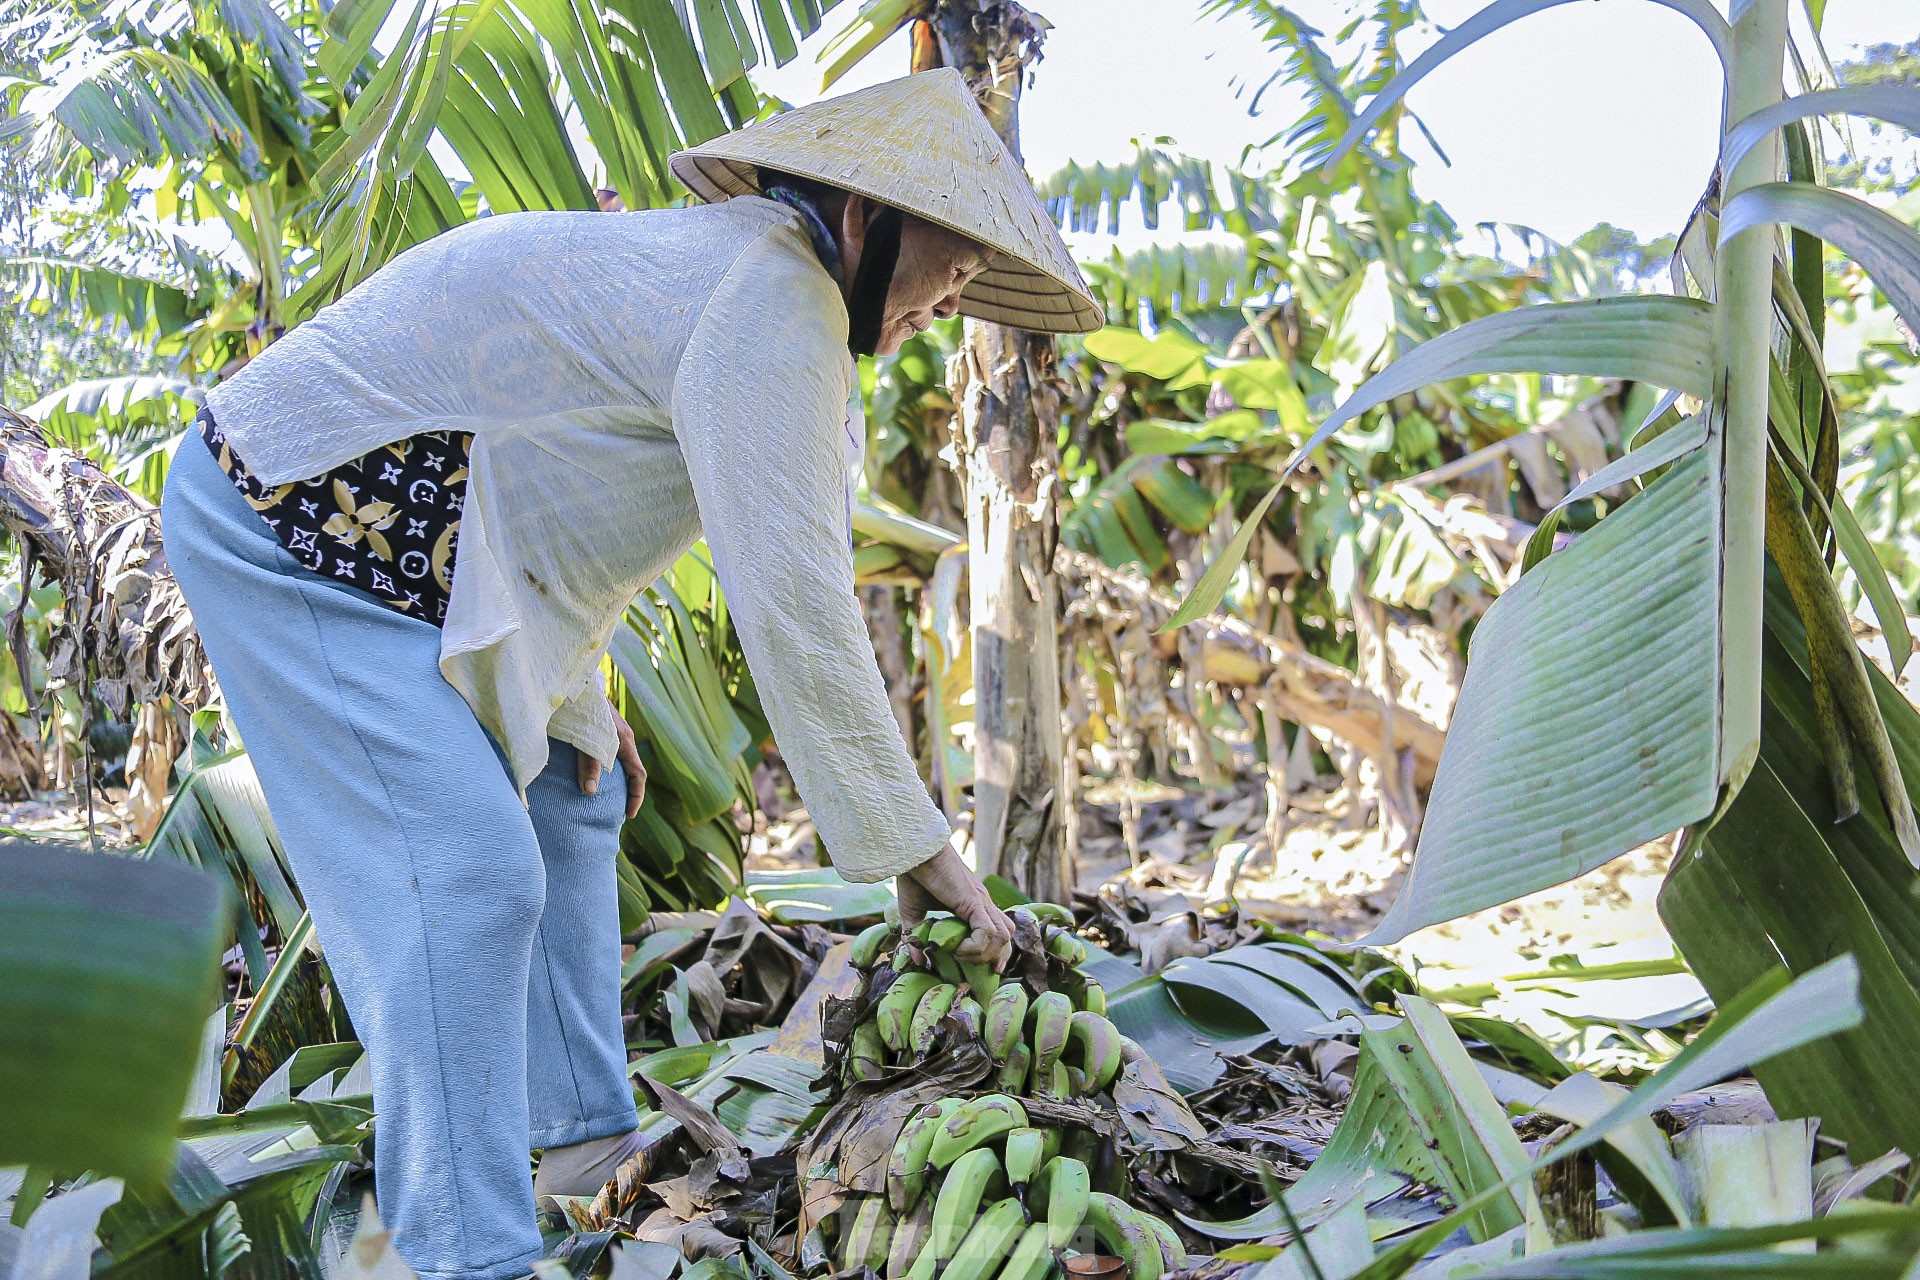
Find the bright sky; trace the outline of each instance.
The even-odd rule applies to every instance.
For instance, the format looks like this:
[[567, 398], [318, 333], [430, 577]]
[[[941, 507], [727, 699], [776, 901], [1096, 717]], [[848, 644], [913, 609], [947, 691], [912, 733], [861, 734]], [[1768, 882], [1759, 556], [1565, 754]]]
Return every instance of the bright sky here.
[[[1450, 169], [1423, 155], [1417, 184], [1465, 226], [1484, 221], [1520, 223], [1565, 240], [1604, 220], [1650, 239], [1678, 230], [1710, 173], [1719, 111], [1719, 67], [1704, 36], [1682, 16], [1645, 0], [1601, 0], [1545, 10], [1488, 37], [1423, 81], [1408, 98], [1452, 160]], [[1054, 25], [1022, 107], [1023, 146], [1030, 171], [1042, 176], [1066, 161], [1120, 160], [1132, 155], [1132, 139], [1168, 135], [1176, 149], [1218, 161], [1234, 162], [1246, 145], [1268, 139], [1296, 118], [1297, 98], [1279, 89], [1266, 95], [1257, 118], [1247, 114], [1252, 92], [1278, 65], [1247, 20], [1202, 18], [1197, 0], [1027, 0]], [[1862, 44], [1912, 40], [1920, 31], [1917, 0], [1829, 0], [1822, 32], [1835, 61]], [[787, 68], [756, 71], [756, 83], [798, 105], [820, 97], [815, 52], [851, 16], [844, 4]], [[894, 77], [908, 66], [903, 37], [871, 54], [834, 92]], [[1295, 0], [1293, 11], [1331, 33], [1346, 24], [1347, 0]], [[1446, 27], [1482, 8], [1486, 0], [1427, 0], [1427, 13]]]

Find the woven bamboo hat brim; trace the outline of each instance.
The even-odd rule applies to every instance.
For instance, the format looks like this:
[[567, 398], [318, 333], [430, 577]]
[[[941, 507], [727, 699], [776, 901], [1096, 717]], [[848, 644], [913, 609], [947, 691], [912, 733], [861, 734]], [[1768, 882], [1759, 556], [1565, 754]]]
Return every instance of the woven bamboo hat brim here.
[[986, 120], [959, 72], [949, 68], [923, 72], [796, 109], [673, 155], [673, 174], [702, 199], [714, 201], [757, 192], [760, 165], [858, 193], [959, 233], [998, 252], [994, 261], [962, 294], [960, 311], [975, 318], [1045, 332], [1085, 332], [1100, 327], [1105, 320], [1050, 216], [1019, 165]]

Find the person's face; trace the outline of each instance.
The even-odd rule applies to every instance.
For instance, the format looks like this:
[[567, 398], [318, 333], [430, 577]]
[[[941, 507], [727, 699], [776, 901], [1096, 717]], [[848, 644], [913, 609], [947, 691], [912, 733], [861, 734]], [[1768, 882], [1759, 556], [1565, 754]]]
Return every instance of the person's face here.
[[[961, 292], [991, 263], [991, 251], [948, 229], [910, 217], [903, 226], [896, 264], [883, 316], [877, 355], [894, 355], [907, 339], [931, 326], [934, 320], [957, 315]], [[852, 195], [847, 198], [841, 229], [842, 250], [847, 280], [856, 276], [867, 224], [879, 207], [862, 196]]]

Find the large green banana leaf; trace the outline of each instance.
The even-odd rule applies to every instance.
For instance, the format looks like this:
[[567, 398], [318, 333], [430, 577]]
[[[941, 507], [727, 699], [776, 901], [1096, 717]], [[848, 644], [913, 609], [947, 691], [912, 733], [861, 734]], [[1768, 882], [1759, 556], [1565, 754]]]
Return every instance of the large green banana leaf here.
[[1719, 501], [1712, 453], [1701, 448], [1567, 549], [1534, 569], [1489, 609], [1473, 639], [1468, 670], [1409, 879], [1369, 941], [1396, 940], [1418, 928], [1578, 876], [1626, 849], [1708, 815], [1714, 807], [1719, 687]]

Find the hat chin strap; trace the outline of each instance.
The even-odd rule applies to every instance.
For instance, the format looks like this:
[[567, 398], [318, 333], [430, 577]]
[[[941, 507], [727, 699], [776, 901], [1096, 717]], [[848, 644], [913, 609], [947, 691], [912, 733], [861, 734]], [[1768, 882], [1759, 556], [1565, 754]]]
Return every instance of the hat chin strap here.
[[897, 262], [904, 216], [897, 208], [885, 207], [868, 223], [858, 266], [848, 296], [849, 326], [848, 348], [854, 356], [873, 355], [883, 336], [884, 312]]

